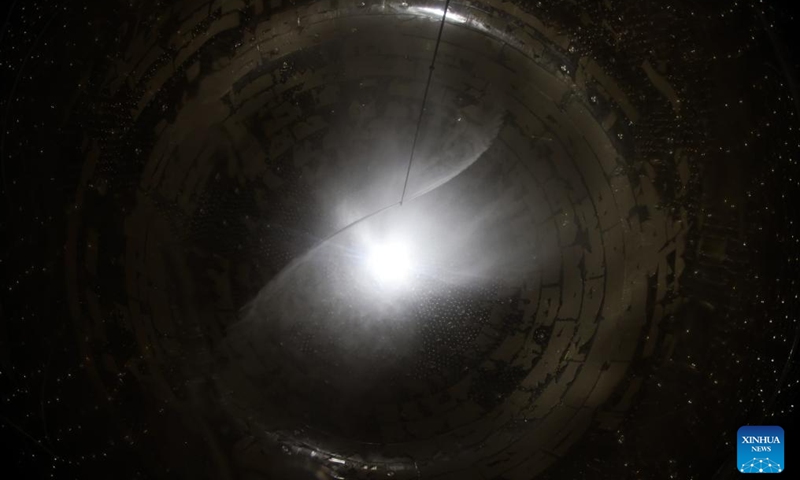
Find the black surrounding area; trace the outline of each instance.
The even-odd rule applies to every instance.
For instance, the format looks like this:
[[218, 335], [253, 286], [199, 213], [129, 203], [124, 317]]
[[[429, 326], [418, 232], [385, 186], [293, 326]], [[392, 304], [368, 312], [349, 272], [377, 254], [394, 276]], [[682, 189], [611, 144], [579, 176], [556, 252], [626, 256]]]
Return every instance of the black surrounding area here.
[[[797, 470], [800, 323], [798, 317], [800, 138], [796, 7], [791, 2], [454, 0], [450, 3], [403, 206], [399, 201], [445, 2], [377, 0], [14, 1], [3, 4], [0, 50], [0, 432], [4, 478], [418, 479], [724, 479], [736, 477], [736, 430], [743, 425], [782, 425], [787, 433], [787, 477]], [[396, 237], [408, 242], [414, 264], [409, 281], [393, 287], [364, 267], [369, 246]]]

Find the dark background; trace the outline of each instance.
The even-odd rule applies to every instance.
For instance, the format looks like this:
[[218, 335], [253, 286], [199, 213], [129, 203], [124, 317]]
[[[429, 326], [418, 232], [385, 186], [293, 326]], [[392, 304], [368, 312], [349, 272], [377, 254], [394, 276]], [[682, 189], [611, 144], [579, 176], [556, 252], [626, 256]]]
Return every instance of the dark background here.
[[[709, 133], [698, 188], [696, 211], [714, 214], [691, 240], [697, 246], [728, 235], [726, 228], [744, 229], [746, 240], [736, 248], [729, 248], [723, 263], [699, 246], [687, 254], [686, 309], [672, 320], [675, 333], [695, 328], [703, 334], [683, 337], [673, 358], [687, 358], [652, 370], [639, 399], [617, 432], [590, 431], [570, 452], [570, 460], [553, 465], [542, 478], [734, 478], [736, 428], [745, 424], [777, 424], [786, 429], [786, 477], [798, 468], [800, 433], [796, 412], [800, 396], [798, 273], [800, 254], [800, 219], [797, 214], [800, 150], [797, 31], [796, 2], [765, 1], [750, 7], [743, 2], [658, 2], [657, 8], [696, 9], [698, 20], [689, 27], [704, 45], [706, 68], [694, 94], [705, 102], [702, 121]], [[111, 127], [108, 118], [125, 113], [103, 110], [103, 92], [94, 90], [97, 69], [102, 69], [120, 47], [118, 24], [138, 8], [159, 9], [157, 1], [134, 6], [116, 2], [43, 2], [20, 0], [4, 3], [0, 33], [0, 167], [2, 202], [0, 209], [0, 453], [5, 478], [170, 478], [173, 466], [192, 464], [203, 450], [173, 447], [166, 464], [152, 443], [182, 444], [196, 439], [165, 419], [143, 417], [139, 388], [128, 375], [120, 375], [117, 395], [104, 398], [99, 395], [91, 359], [79, 346], [82, 333], [72, 321], [66, 293], [65, 254], [67, 222], [84, 160], [83, 133], [96, 135]], [[754, 131], [753, 152], [715, 156]], [[730, 217], [727, 199], [738, 198], [742, 213]], [[722, 106], [744, 98], [744, 107], [730, 114]], [[695, 372], [718, 371], [714, 380]]]

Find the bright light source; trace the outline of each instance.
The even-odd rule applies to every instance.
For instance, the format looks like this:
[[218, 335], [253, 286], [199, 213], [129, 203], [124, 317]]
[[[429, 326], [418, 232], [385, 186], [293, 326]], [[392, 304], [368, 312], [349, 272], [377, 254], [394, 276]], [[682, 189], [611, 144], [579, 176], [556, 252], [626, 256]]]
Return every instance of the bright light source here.
[[367, 266], [371, 273], [381, 284], [388, 285], [396, 285], [403, 282], [408, 279], [412, 271], [412, 266], [408, 250], [405, 246], [399, 243], [387, 243], [389, 244], [376, 245], [372, 247], [367, 258]]

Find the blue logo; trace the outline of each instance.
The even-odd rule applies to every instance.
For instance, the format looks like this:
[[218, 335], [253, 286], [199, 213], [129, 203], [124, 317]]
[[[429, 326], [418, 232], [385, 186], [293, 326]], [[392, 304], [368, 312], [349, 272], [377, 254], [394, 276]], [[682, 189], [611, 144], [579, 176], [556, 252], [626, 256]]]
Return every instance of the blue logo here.
[[743, 426], [737, 432], [737, 469], [742, 473], [780, 473], [785, 469], [784, 460], [784, 430], [778, 426]]

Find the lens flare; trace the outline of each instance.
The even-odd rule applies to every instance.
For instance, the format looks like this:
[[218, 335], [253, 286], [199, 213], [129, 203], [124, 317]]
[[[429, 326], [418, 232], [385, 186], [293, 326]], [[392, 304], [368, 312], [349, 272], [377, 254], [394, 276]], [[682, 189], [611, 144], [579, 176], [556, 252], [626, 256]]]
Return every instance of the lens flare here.
[[380, 284], [389, 286], [402, 284], [410, 278], [413, 269], [411, 260], [408, 249], [403, 243], [395, 242], [371, 246], [367, 259], [367, 266], [371, 274]]

